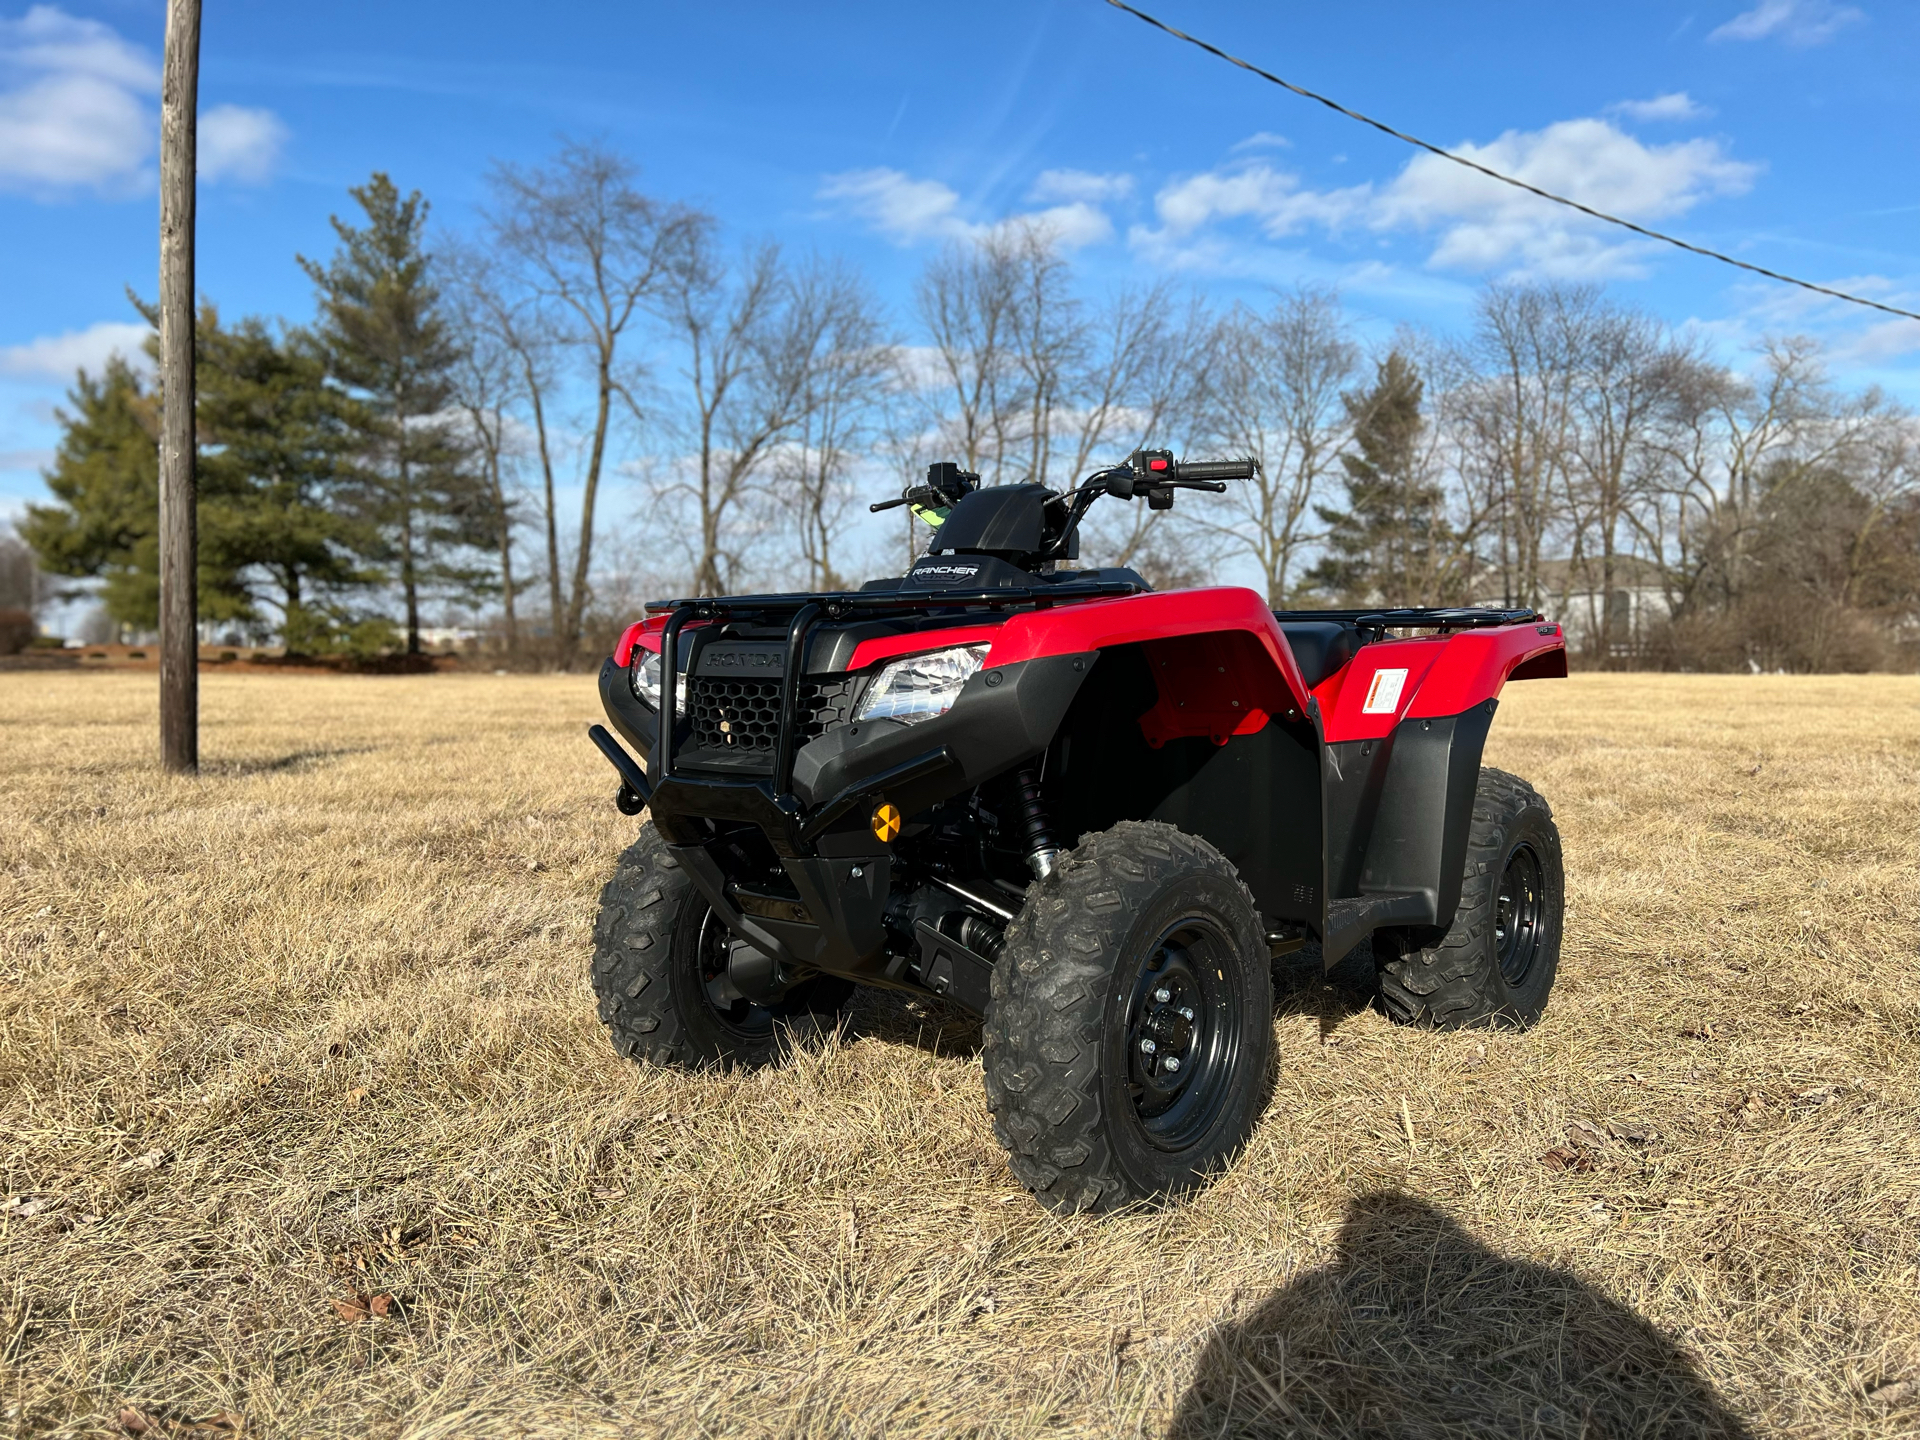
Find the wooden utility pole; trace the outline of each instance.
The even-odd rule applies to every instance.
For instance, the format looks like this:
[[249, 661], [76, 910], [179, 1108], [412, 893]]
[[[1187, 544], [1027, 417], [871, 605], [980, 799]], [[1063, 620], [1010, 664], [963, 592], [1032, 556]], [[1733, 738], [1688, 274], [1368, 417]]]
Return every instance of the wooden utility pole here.
[[191, 773], [197, 771], [197, 571], [194, 307], [197, 77], [201, 0], [168, 0], [161, 111], [159, 353], [163, 405], [159, 462], [160, 733], [162, 766], [172, 772]]

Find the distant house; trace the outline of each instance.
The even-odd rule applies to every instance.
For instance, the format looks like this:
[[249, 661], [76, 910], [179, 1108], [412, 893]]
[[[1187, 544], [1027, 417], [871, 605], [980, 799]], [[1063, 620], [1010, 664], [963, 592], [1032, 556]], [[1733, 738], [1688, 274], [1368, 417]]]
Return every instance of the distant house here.
[[[1606, 631], [1604, 652], [1609, 659], [1628, 660], [1642, 654], [1652, 629], [1671, 616], [1671, 606], [1660, 567], [1637, 556], [1615, 556], [1613, 563], [1612, 606], [1600, 585], [1600, 561], [1551, 560], [1541, 563], [1542, 607], [1550, 618], [1562, 623], [1569, 650], [1590, 655], [1602, 653], [1601, 636]], [[1497, 605], [1497, 598], [1479, 603]]]
[[422, 649], [452, 651], [469, 648], [477, 643], [481, 633], [476, 629], [452, 626], [422, 626], [418, 632]]

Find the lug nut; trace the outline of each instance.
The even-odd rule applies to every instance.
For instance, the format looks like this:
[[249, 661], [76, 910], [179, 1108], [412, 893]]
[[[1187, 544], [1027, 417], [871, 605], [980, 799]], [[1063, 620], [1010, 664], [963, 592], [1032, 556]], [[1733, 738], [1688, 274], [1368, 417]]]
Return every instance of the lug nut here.
[[1140, 1049], [1144, 1054], [1153, 1055], [1157, 1049], [1156, 1043], [1150, 1038], [1145, 1038], [1140, 1041]]
[[1181, 1007], [1178, 1012], [1182, 1018], [1188, 1021], [1192, 1021], [1195, 1017], [1195, 1013], [1191, 1007]]
[[1169, 1072], [1177, 1072], [1181, 1067], [1181, 1062], [1178, 1057], [1170, 1056], [1163, 1063], [1164, 1069]]
[[1168, 988], [1162, 987], [1154, 991], [1153, 997], [1156, 1002], [1162, 1004], [1168, 1003], [1171, 999], [1171, 993]]

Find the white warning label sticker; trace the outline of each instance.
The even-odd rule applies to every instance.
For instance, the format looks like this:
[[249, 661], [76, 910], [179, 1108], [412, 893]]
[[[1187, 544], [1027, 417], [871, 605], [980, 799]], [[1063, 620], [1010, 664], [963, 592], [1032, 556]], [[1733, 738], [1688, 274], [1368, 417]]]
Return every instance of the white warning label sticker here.
[[1377, 670], [1373, 675], [1362, 709], [1365, 714], [1392, 714], [1397, 712], [1408, 672], [1406, 668]]

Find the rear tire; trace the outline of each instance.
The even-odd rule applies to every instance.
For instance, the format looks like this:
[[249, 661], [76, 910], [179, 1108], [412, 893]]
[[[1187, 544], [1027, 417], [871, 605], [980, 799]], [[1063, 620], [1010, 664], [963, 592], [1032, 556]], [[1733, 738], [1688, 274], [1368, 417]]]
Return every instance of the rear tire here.
[[615, 874], [603, 890], [595, 927], [592, 978], [600, 1016], [617, 1050], [628, 1057], [687, 1067], [757, 1067], [774, 1063], [795, 1043], [813, 1039], [831, 1029], [854, 986], [838, 977], [814, 976], [797, 983], [771, 1006], [738, 1001], [723, 1007], [711, 991], [715, 972], [725, 970], [727, 932], [664, 842], [650, 826], [622, 856]]
[[1409, 949], [1382, 964], [1380, 998], [1384, 1013], [1399, 1024], [1442, 1030], [1472, 1027], [1525, 1028], [1541, 1019], [1555, 976], [1561, 943], [1564, 902], [1564, 880], [1560, 837], [1547, 804], [1528, 783], [1499, 769], [1482, 768], [1478, 782], [1459, 905], [1450, 929], [1435, 944]]
[[994, 1128], [1014, 1174], [1048, 1209], [1065, 1212], [1103, 1209], [1195, 1187], [1226, 1166], [1245, 1144], [1265, 1107], [1270, 1089], [1273, 1038], [1270, 961], [1253, 900], [1230, 863], [1207, 843], [1161, 823], [1127, 822], [1085, 839], [1033, 893], [1012, 924], [995, 967], [985, 1027], [985, 1082]]

